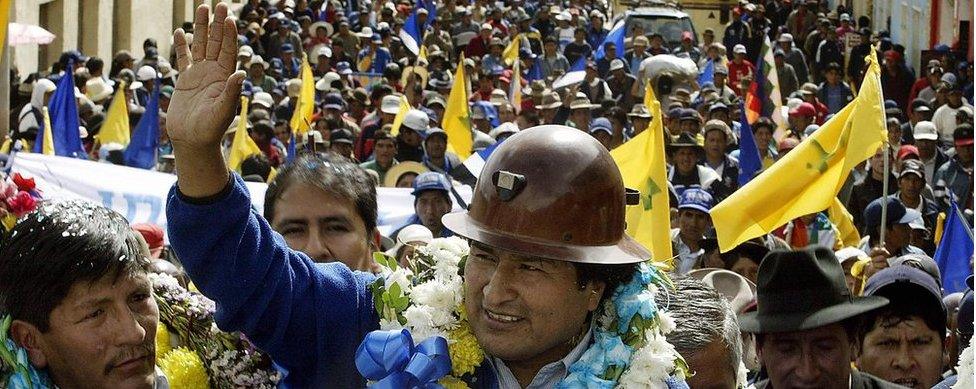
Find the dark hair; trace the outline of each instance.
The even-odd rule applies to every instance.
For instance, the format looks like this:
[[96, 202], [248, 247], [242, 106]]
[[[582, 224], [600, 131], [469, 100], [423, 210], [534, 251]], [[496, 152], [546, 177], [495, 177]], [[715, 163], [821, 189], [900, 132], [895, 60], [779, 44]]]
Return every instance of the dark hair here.
[[259, 182], [266, 182], [270, 174], [271, 168], [270, 160], [262, 154], [255, 154], [244, 159], [241, 163], [241, 177], [253, 176], [260, 176], [262, 180]]
[[86, 63], [86, 68], [88, 68], [90, 73], [95, 73], [99, 71], [104, 71], [104, 62], [101, 58], [92, 56]]
[[618, 286], [631, 280], [638, 269], [638, 264], [620, 264], [612, 265], [583, 263], [571, 262], [577, 273], [577, 281], [580, 288], [584, 288], [586, 284], [592, 281], [597, 282], [603, 282], [606, 286], [601, 297], [601, 302], [610, 297]]
[[941, 336], [937, 341], [941, 344], [947, 332], [946, 325], [947, 317], [941, 302], [941, 297], [932, 297], [929, 302], [919, 297], [932, 294], [922, 287], [913, 284], [903, 283], [895, 287], [883, 287], [875, 295], [885, 297], [889, 300], [889, 304], [884, 307], [865, 314], [857, 332], [857, 338], [858, 344], [863, 345], [864, 339], [868, 332], [879, 326], [886, 327], [894, 326], [914, 316], [920, 317], [926, 325]]
[[365, 224], [367, 234], [371, 234], [377, 223], [377, 209], [376, 190], [372, 180], [366, 171], [344, 157], [334, 154], [317, 153], [300, 155], [293, 161], [280, 170], [275, 178], [269, 185], [265, 195], [264, 214], [267, 220], [273, 220], [275, 207], [278, 200], [289, 187], [295, 184], [304, 184], [313, 186], [341, 199], [347, 200], [356, 205], [357, 212]]
[[772, 120], [765, 117], [760, 117], [752, 126], [752, 130], [754, 134], [759, 128], [764, 127], [771, 131], [769, 132], [774, 132], [776, 125]]
[[384, 130], [379, 130], [374, 133], [373, 138], [375, 142], [376, 143], [377, 143], [381, 140], [388, 140], [393, 141], [395, 146], [396, 144], [396, 138], [393, 136], [388, 132]]
[[254, 123], [252, 130], [255, 133], [260, 135], [266, 139], [271, 139], [274, 135], [274, 127], [270, 121], [262, 120]]
[[50, 327], [49, 316], [68, 294], [73, 285], [79, 282], [94, 283], [107, 276], [117, 281], [121, 276], [148, 272], [150, 263], [140, 242], [124, 217], [109, 209], [87, 201], [69, 200], [42, 203], [35, 211], [16, 224], [0, 243], [0, 307], [14, 319], [26, 321], [45, 333]]

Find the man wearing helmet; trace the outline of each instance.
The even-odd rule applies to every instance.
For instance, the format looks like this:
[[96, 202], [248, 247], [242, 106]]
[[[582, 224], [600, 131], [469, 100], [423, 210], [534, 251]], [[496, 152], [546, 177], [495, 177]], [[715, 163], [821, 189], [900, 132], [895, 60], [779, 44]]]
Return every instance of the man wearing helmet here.
[[[472, 250], [464, 268], [464, 304], [474, 337], [489, 356], [476, 372], [481, 386], [551, 388], [569, 374], [569, 368], [593, 342], [592, 314], [620, 283], [631, 279], [639, 263], [651, 257], [648, 251], [624, 234], [625, 192], [619, 172], [606, 149], [587, 134], [564, 126], [545, 126], [522, 131], [499, 146], [485, 164], [468, 212], [445, 215], [443, 225], [471, 241]], [[216, 322], [224, 330], [242, 332], [287, 372], [283, 384], [296, 387], [362, 387], [364, 383], [354, 364], [355, 350], [366, 334], [379, 326], [368, 285], [375, 279], [373, 275], [351, 271], [340, 263], [315, 264], [303, 254], [291, 250], [260, 215], [251, 209], [247, 190], [239, 176], [228, 173], [219, 148], [220, 137], [231, 120], [244, 75], [231, 72], [236, 50], [236, 26], [227, 18], [227, 5], [220, 3], [207, 34], [208, 6], [197, 8], [192, 54], [180, 29], [173, 36], [181, 75], [170, 110], [169, 132], [175, 147], [178, 181], [170, 193], [167, 210], [171, 243], [200, 291], [217, 302]]]

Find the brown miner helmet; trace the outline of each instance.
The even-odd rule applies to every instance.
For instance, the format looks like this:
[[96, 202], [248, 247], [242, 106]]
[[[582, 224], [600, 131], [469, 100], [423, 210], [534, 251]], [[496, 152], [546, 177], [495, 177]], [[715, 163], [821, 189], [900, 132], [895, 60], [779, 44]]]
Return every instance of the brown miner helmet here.
[[468, 212], [447, 214], [442, 219], [445, 226], [459, 235], [487, 245], [526, 255], [571, 262], [599, 264], [625, 264], [645, 261], [651, 258], [649, 251], [625, 234], [626, 191], [619, 170], [608, 152], [598, 141], [578, 129], [557, 125], [543, 125], [522, 131], [505, 140], [490, 156], [477, 182]]

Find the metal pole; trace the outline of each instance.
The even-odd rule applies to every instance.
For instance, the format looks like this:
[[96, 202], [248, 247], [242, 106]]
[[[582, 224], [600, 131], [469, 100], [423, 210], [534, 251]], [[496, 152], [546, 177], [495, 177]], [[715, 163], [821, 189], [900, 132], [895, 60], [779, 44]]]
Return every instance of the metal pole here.
[[882, 145], [884, 153], [883, 160], [883, 175], [884, 173], [883, 182], [883, 187], [881, 209], [881, 220], [879, 238], [879, 244], [884, 248], [887, 220], [887, 205], [888, 201], [887, 198], [888, 194], [890, 163], [889, 159], [890, 151], [889, 147], [886, 142]]
[[[10, 105], [11, 83], [10, 77], [11, 61], [10, 48], [7, 43], [9, 39], [5, 39], [3, 43], [3, 54], [0, 60], [0, 140], [4, 140], [9, 132], [10, 114]], [[7, 26], [0, 26], [0, 28], [7, 28]], [[9, 33], [6, 35], [9, 37]]]

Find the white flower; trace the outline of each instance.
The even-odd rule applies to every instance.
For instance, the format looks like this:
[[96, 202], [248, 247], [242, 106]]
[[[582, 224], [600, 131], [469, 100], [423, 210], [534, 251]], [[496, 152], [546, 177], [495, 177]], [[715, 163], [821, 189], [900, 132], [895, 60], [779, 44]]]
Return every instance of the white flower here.
[[398, 321], [394, 320], [380, 319], [379, 325], [381, 330], [387, 331], [388, 330], [398, 330], [404, 328]]
[[747, 375], [749, 371], [746, 367], [744, 363], [740, 360], [739, 366], [737, 370], [737, 377], [736, 382], [738, 388], [745, 388], [748, 384], [747, 379], [748, 379]]
[[974, 384], [974, 352], [973, 347], [975, 338], [970, 339], [970, 345], [961, 353], [956, 371], [957, 372], [958, 380], [956, 384], [951, 387], [954, 389], [968, 388], [973, 388]]
[[442, 282], [436, 279], [413, 287], [411, 291], [411, 297], [415, 304], [420, 305], [428, 306], [440, 311], [452, 312], [460, 302], [461, 296], [458, 289], [453, 282]]
[[406, 292], [411, 283], [409, 279], [412, 274], [410, 270], [405, 268], [400, 267], [397, 270], [385, 275], [385, 287], [388, 292], [393, 284], [398, 284], [401, 291]]
[[675, 329], [676, 325], [673, 319], [669, 313], [660, 309], [658, 312], [659, 320], [660, 320], [659, 327], [661, 333], [666, 335]]
[[671, 370], [673, 369], [676, 352], [673, 346], [667, 342], [665, 338], [657, 334], [652, 329], [645, 332], [646, 344], [635, 352], [631, 359], [629, 368], [620, 378], [618, 387], [625, 388], [661, 388], [666, 387], [665, 381], [670, 375]]
[[597, 321], [599, 328], [610, 329], [613, 321], [616, 320], [616, 309], [611, 299], [607, 299], [604, 303], [603, 309], [600, 315], [598, 316]]

